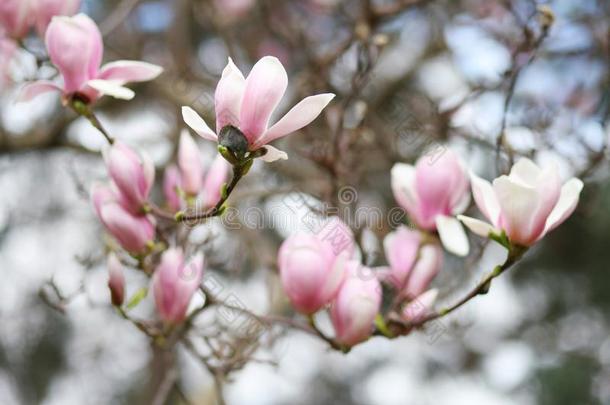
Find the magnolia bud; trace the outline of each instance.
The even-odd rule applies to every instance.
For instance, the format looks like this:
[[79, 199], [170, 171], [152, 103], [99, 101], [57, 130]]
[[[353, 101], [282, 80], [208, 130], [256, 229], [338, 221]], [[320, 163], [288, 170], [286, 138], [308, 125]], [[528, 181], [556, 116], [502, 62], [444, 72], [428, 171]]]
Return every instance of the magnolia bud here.
[[154, 181], [155, 170], [152, 161], [144, 153], [141, 157], [134, 151], [122, 142], [116, 141], [112, 146], [104, 150], [104, 156], [109, 174], [118, 191], [118, 199], [124, 207], [134, 214], [140, 214], [147, 200]]
[[281, 246], [278, 255], [278, 262], [283, 288], [295, 309], [300, 312], [307, 314], [314, 313], [326, 305], [334, 298], [343, 279], [346, 254], [337, 257], [330, 244], [324, 242], [314, 235], [302, 234], [297, 234], [288, 238]]
[[116, 238], [123, 248], [132, 253], [138, 254], [146, 251], [150, 243], [154, 242], [155, 227], [148, 217], [141, 215], [137, 216], [130, 213], [119, 204], [115, 202], [109, 202], [100, 207], [100, 219], [110, 233]]
[[404, 292], [407, 297], [415, 297], [419, 295], [428, 288], [429, 285], [439, 272], [442, 267], [443, 261], [443, 252], [439, 245], [433, 244], [428, 244], [420, 248], [419, 253], [419, 257], [407, 280], [404, 288]]
[[421, 240], [420, 232], [411, 230], [404, 226], [401, 226], [395, 231], [387, 235], [384, 241], [384, 247], [386, 258], [390, 267], [389, 280], [399, 291], [403, 289], [416, 261]]
[[125, 281], [122, 264], [114, 253], [110, 253], [108, 257], [107, 265], [109, 278], [108, 281], [108, 286], [110, 290], [111, 294], [111, 301], [114, 306], [121, 306], [124, 301], [125, 291]]
[[185, 319], [189, 304], [193, 295], [199, 287], [203, 278], [204, 266], [204, 262], [203, 255], [199, 254], [185, 264], [182, 251], [178, 248], [172, 248], [163, 253], [160, 263], [155, 270], [152, 280], [152, 287], [154, 295], [156, 307], [160, 317], [166, 322], [174, 324], [182, 322]]
[[182, 207], [182, 200], [178, 190], [181, 186], [180, 174], [177, 166], [171, 165], [165, 169], [164, 179], [163, 186], [163, 193], [168, 207], [173, 211], [179, 211]]
[[331, 319], [336, 335], [336, 340], [342, 344], [352, 346], [365, 340], [372, 334], [374, 320], [380, 309], [382, 296], [381, 286], [371, 269], [361, 266], [357, 261], [350, 261], [347, 265], [347, 276], [331, 306]]
[[199, 148], [193, 139], [185, 129], [181, 132], [178, 154], [178, 165], [180, 169], [181, 177], [181, 185], [183, 190], [188, 194], [192, 196], [198, 195], [202, 188], [204, 172]]
[[417, 323], [431, 312], [438, 295], [438, 289], [431, 289], [418, 296], [405, 306], [402, 312], [402, 319], [411, 323]]

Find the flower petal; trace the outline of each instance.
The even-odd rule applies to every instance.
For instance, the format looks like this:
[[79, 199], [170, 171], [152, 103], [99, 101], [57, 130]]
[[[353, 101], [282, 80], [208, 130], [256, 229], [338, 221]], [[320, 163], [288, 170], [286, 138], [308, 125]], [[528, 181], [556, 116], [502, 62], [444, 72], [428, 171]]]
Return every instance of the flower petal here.
[[287, 135], [304, 127], [317, 118], [322, 111], [335, 96], [335, 94], [327, 93], [307, 97], [296, 105], [275, 124], [256, 142], [255, 146], [261, 146], [283, 136]]
[[415, 167], [411, 165], [401, 163], [397, 163], [392, 167], [391, 174], [391, 185], [395, 200], [403, 208], [411, 215], [413, 220], [418, 221], [418, 199], [415, 187]]
[[555, 228], [565, 221], [573, 212], [578, 204], [580, 192], [582, 191], [584, 184], [579, 178], [572, 178], [562, 186], [559, 199], [547, 219], [545, 229], [541, 237]]
[[25, 85], [20, 91], [16, 100], [18, 102], [26, 102], [31, 100], [35, 98], [41, 94], [52, 91], [62, 91], [62, 89], [54, 83], [49, 81], [38, 81]]
[[216, 128], [218, 132], [227, 125], [233, 125], [239, 129], [241, 105], [245, 88], [245, 79], [242, 73], [239, 69], [229, 57], [228, 63], [222, 73], [222, 76], [216, 88], [215, 95]]
[[472, 189], [475, 202], [479, 209], [492, 224], [498, 226], [500, 211], [500, 207], [491, 183], [479, 177], [472, 172], [470, 173]]
[[467, 227], [473, 232], [478, 235], [487, 238], [490, 233], [495, 233], [499, 234], [501, 231], [495, 228], [490, 224], [486, 222], [477, 219], [462, 215], [458, 215], [457, 218], [459, 220]]
[[442, 215], [438, 215], [435, 219], [438, 232], [442, 243], [446, 250], [458, 256], [466, 256], [469, 251], [469, 244], [468, 239], [461, 224], [456, 218]]
[[99, 92], [102, 95], [108, 95], [117, 99], [130, 100], [136, 95], [132, 90], [125, 87], [113, 81], [109, 81], [97, 79], [90, 80], [85, 84], [88, 86]]
[[139, 61], [121, 60], [106, 64], [102, 67], [98, 75], [98, 79], [111, 80], [117, 83], [124, 84], [130, 82], [140, 82], [153, 80], [163, 72], [163, 68], [159, 66], [145, 62]]
[[276, 148], [269, 145], [265, 145], [264, 147], [267, 151], [261, 158], [263, 161], [268, 162], [272, 162], [280, 159], [284, 160], [288, 160], [288, 155], [284, 152]]
[[240, 129], [244, 134], [251, 144], [253, 143], [266, 131], [271, 115], [279, 103], [285, 92], [288, 82], [287, 73], [279, 60], [275, 57], [267, 56], [259, 60], [252, 69], [245, 82], [245, 87], [240, 114]]
[[530, 231], [535, 211], [538, 206], [540, 198], [539, 194], [536, 189], [526, 186], [520, 182], [516, 182], [504, 175], [494, 180], [493, 187], [499, 203], [501, 210], [500, 226], [504, 229], [511, 242], [519, 244], [523, 246], [530, 246], [539, 235], [534, 235]]
[[217, 136], [209, 127], [203, 118], [198, 114], [190, 107], [186, 106], [182, 106], [182, 114], [184, 122], [191, 128], [200, 136], [208, 140], [217, 141]]

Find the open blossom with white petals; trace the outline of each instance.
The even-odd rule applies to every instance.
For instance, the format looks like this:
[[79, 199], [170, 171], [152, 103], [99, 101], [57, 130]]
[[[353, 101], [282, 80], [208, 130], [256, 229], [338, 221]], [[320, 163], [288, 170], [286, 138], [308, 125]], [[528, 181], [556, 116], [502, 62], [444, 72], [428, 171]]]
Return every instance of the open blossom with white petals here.
[[468, 188], [469, 183], [467, 173], [459, 159], [451, 150], [446, 149], [438, 159], [431, 161], [425, 156], [419, 159], [415, 166], [399, 163], [393, 166], [391, 174], [392, 188], [396, 200], [407, 212], [412, 221], [421, 229], [433, 231], [437, 230], [444, 246], [450, 252], [460, 256], [468, 255], [469, 247], [468, 240], [460, 223], [453, 216], [462, 213], [467, 207], [470, 201], [470, 196]]
[[182, 112], [184, 121], [203, 138], [223, 143], [223, 136], [236, 129], [247, 140], [247, 151], [251, 152], [265, 147], [266, 152], [261, 158], [268, 162], [280, 159], [287, 159], [287, 154], [267, 144], [300, 129], [312, 122], [334, 97], [334, 94], [326, 93], [307, 97], [297, 104], [277, 122], [269, 127], [270, 118], [285, 93], [288, 82], [287, 74], [279, 59], [266, 55], [255, 64], [246, 79], [230, 58], [215, 91], [216, 132], [212, 131], [205, 121], [191, 107], [183, 107]]
[[148, 81], [157, 77], [162, 71], [161, 67], [145, 62], [124, 60], [112, 62], [100, 67], [103, 53], [103, 45], [101, 33], [94, 21], [84, 14], [79, 14], [73, 17], [54, 17], [51, 22], [46, 32], [46, 43], [47, 51], [52, 62], [62, 75], [64, 82], [62, 86], [50, 81], [37, 81], [24, 87], [20, 95], [20, 101], [27, 101], [43, 93], [51, 91], [59, 91], [63, 94], [65, 103], [74, 97], [86, 103], [93, 103], [102, 96], [107, 95], [120, 99], [130, 100], [136, 95], [132, 90], [124, 87], [125, 83]]
[[583, 185], [582, 181], [576, 178], [572, 178], [562, 185], [557, 169], [554, 165], [542, 169], [528, 159], [522, 157], [511, 169], [509, 175], [503, 175], [497, 178], [491, 183], [471, 173], [472, 188], [475, 201], [478, 207], [490, 223], [464, 216], [458, 217], [466, 226], [479, 235], [487, 237], [491, 234], [499, 234], [504, 231], [510, 242], [516, 245], [528, 247], [535, 243], [566, 220], [576, 208]]

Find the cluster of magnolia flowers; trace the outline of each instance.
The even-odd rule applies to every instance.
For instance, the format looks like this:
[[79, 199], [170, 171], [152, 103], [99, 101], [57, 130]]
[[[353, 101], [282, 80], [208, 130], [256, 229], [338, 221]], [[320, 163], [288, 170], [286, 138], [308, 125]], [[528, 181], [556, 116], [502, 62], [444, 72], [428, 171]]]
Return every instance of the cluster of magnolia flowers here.
[[[192, 296], [200, 287], [205, 266], [202, 254], [180, 246], [176, 239], [159, 230], [161, 220], [179, 224], [189, 218], [188, 210], [194, 207], [204, 210], [204, 214], [192, 217], [198, 219], [221, 215], [228, 196], [257, 158], [268, 162], [287, 158], [287, 154], [268, 144], [311, 123], [333, 98], [334, 94], [319, 94], [303, 99], [272, 125], [268, 122], [285, 93], [288, 83], [286, 71], [277, 58], [267, 56], [258, 61], [247, 76], [229, 59], [215, 90], [215, 132], [191, 107], [182, 107], [184, 122], [201, 137], [217, 143], [218, 154], [206, 167], [196, 143], [186, 130], [181, 134], [176, 165], [167, 166], [164, 175], [163, 194], [166, 202], [159, 208], [149, 197], [155, 181], [155, 168], [150, 158], [106, 134], [93, 114], [92, 105], [104, 94], [127, 100], [135, 94], [124, 85], [129, 82], [152, 80], [162, 72], [160, 67], [140, 61], [117, 61], [101, 66], [103, 47], [101, 34], [95, 23], [83, 13], [72, 17], [54, 17], [46, 29], [45, 40], [50, 60], [59, 72], [62, 80], [31, 83], [23, 88], [20, 99], [29, 100], [46, 91], [61, 91], [63, 103], [88, 119], [106, 135], [110, 144], [103, 152], [110, 182], [92, 187], [92, 201], [99, 220], [125, 253], [138, 260], [138, 268], [150, 276], [158, 314], [168, 325], [184, 322]], [[469, 172], [454, 152], [447, 148], [435, 162], [422, 157], [415, 165], [396, 164], [391, 171], [391, 184], [396, 201], [407, 213], [413, 227], [402, 226], [385, 237], [384, 248], [388, 266], [371, 268], [360, 263], [362, 255], [350, 228], [338, 218], [332, 216], [318, 233], [298, 233], [285, 240], [278, 252], [278, 265], [284, 289], [295, 310], [312, 318], [318, 312], [328, 310], [335, 332], [334, 341], [344, 349], [368, 339], [376, 328], [385, 330], [384, 295], [388, 290], [392, 295], [392, 308], [404, 324], [413, 326], [431, 313], [438, 293], [429, 286], [442, 267], [443, 247], [452, 254], [465, 257], [469, 251], [469, 242], [462, 223], [476, 234], [495, 240], [512, 252], [522, 252], [564, 221], [575, 210], [583, 184], [576, 177], [562, 184], [555, 166], [540, 168], [528, 159], [520, 159], [507, 175], [502, 175], [490, 183]], [[125, 281], [119, 246], [114, 245], [108, 259], [109, 283], [113, 304], [121, 308], [125, 298]], [[470, 206], [472, 192], [476, 205], [490, 223], [462, 215]]]

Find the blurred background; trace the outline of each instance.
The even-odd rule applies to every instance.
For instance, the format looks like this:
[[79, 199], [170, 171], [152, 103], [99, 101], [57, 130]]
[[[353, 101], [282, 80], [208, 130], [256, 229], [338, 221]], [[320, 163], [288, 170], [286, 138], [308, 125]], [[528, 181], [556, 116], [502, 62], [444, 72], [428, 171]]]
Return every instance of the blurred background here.
[[[527, 156], [541, 163], [557, 162], [564, 177], [580, 176], [586, 183], [577, 213], [529, 252], [524, 260], [496, 281], [489, 292], [425, 330], [393, 340], [375, 337], [346, 355], [329, 350], [325, 343], [299, 331], [280, 328], [243, 363], [221, 380], [226, 404], [460, 405], [465, 404], [610, 404], [610, 184], [606, 154], [610, 108], [610, 3], [606, 0], [561, 0], [542, 2], [527, 0], [268, 0], [85, 0], [81, 10], [97, 21], [105, 37], [105, 60], [136, 59], [163, 65], [165, 73], [153, 82], [137, 87], [133, 102], [103, 99], [96, 108], [109, 133], [152, 154], [161, 179], [163, 167], [173, 160], [182, 123], [179, 106], [190, 105], [213, 123], [213, 90], [229, 55], [245, 73], [260, 56], [276, 55], [289, 71], [289, 89], [279, 108], [285, 111], [306, 95], [332, 91], [339, 96], [314, 124], [278, 143], [291, 159], [268, 165], [258, 163], [230, 199], [240, 213], [229, 227], [218, 219], [196, 228], [193, 238], [212, 239], [208, 282], [224, 297], [257, 313], [292, 315], [278, 283], [274, 256], [283, 238], [305, 224], [306, 201], [341, 206], [352, 217], [356, 208], [377, 207], [386, 213], [396, 206], [391, 193], [389, 169], [396, 162], [409, 162], [446, 144], [459, 153], [473, 171], [489, 179], [507, 168], [509, 157]], [[92, 182], [106, 178], [99, 151], [105, 141], [89, 124], [62, 107], [55, 93], [22, 105], [13, 102], [21, 82], [55, 75], [38, 38], [30, 37], [10, 64], [3, 64], [0, 105], [0, 404], [149, 404], [159, 360], [145, 335], [113, 312], [106, 287], [103, 235], [87, 197]], [[472, 236], [473, 254], [466, 261], [447, 256], [437, 283], [443, 302], [455, 300], [497, 262], [498, 248]], [[176, 368], [182, 377], [167, 403], [216, 404], [214, 378], [187, 351], [180, 351]], [[384, 264], [379, 243], [394, 225], [383, 221], [373, 226], [366, 217], [351, 221], [373, 265]], [[215, 313], [209, 321], [235, 331], [245, 320], [235, 314]], [[128, 272], [128, 296], [145, 283], [144, 276]], [[142, 317], [153, 315], [149, 298], [136, 309]], [[203, 155], [211, 162], [214, 145], [200, 141]], [[496, 148], [501, 133], [504, 137], [500, 154]], [[342, 190], [354, 191], [346, 203]]]

